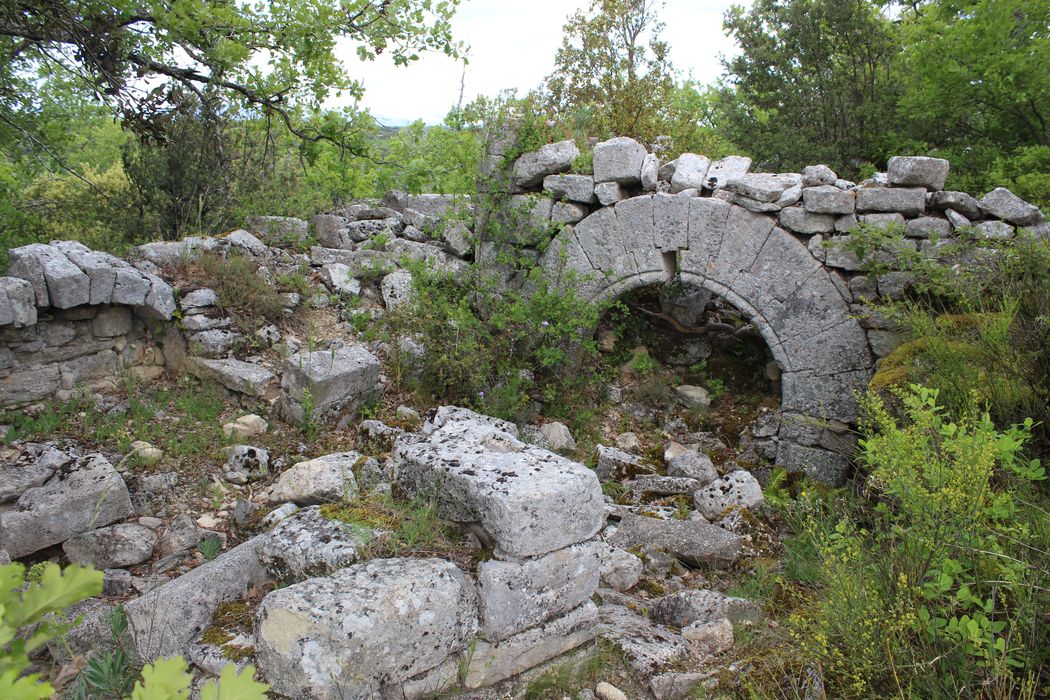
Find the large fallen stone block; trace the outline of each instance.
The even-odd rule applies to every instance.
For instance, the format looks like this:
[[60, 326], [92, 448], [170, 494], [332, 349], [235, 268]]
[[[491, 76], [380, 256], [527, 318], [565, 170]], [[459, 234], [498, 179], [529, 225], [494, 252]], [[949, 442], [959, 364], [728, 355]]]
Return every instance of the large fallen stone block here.
[[283, 583], [297, 582], [310, 577], [325, 576], [355, 563], [371, 536], [369, 531], [354, 527], [347, 523], [326, 518], [318, 505], [299, 510], [291, 516], [281, 521], [271, 532], [262, 545], [260, 554], [263, 565], [276, 580]]
[[477, 572], [482, 635], [489, 641], [499, 641], [556, 616], [567, 612], [587, 601], [597, 588], [601, 565], [598, 543], [592, 541], [563, 549], [537, 558], [514, 561], [489, 560], [480, 564]]
[[216, 381], [232, 391], [256, 397], [263, 395], [276, 376], [270, 371], [258, 365], [230, 358], [226, 359], [211, 359], [196, 357], [187, 357], [186, 366], [190, 373], [202, 380]]
[[574, 141], [568, 140], [545, 145], [537, 151], [524, 154], [515, 161], [512, 173], [512, 183], [516, 189], [527, 189], [535, 187], [543, 183], [545, 177], [568, 171], [580, 152]]
[[70, 562], [102, 569], [133, 566], [150, 558], [157, 540], [157, 535], [152, 529], [133, 523], [121, 523], [89, 532], [73, 536], [64, 543], [63, 550]]
[[601, 623], [599, 630], [601, 637], [615, 644], [623, 653], [624, 659], [634, 671], [644, 678], [650, 677], [692, 655], [693, 651], [688, 641], [681, 636], [652, 623], [646, 618], [623, 606], [608, 604], [599, 608]]
[[664, 520], [629, 513], [621, 522], [613, 536], [608, 539], [609, 544], [628, 550], [637, 547], [654, 547], [665, 551], [686, 564], [696, 566], [713, 563], [733, 561], [740, 555], [742, 538], [721, 528], [698, 521]]
[[90, 279], [78, 266], [71, 262], [60, 249], [42, 244], [31, 244], [10, 250], [9, 275], [27, 280], [33, 284], [37, 299], [37, 306], [51, 306], [61, 309], [66, 309], [90, 303]]
[[891, 158], [888, 163], [887, 175], [890, 185], [900, 187], [921, 187], [931, 191], [942, 190], [946, 182], [950, 165], [948, 160], [938, 158], [918, 156], [896, 156]]
[[332, 453], [315, 459], [297, 463], [282, 473], [273, 487], [270, 498], [276, 502], [294, 502], [301, 505], [329, 503], [352, 500], [358, 495], [358, 488], [354, 473], [354, 466], [363, 459], [361, 454], [356, 452]]
[[259, 669], [275, 692], [289, 697], [309, 697], [321, 700], [378, 697], [383, 686], [400, 684], [442, 664], [448, 656], [468, 648], [478, 627], [474, 585], [453, 563], [436, 559], [386, 559], [345, 568], [328, 577], [311, 579], [270, 593], [263, 599], [255, 621], [256, 652]]
[[12, 558], [17, 558], [63, 542], [73, 536], [124, 519], [132, 513], [129, 491], [122, 477], [104, 456], [94, 453], [61, 467], [44, 485], [24, 491], [13, 510], [0, 513], [0, 548], [5, 549]]
[[861, 213], [873, 213], [882, 212], [899, 213], [909, 217], [921, 216], [925, 208], [926, 198], [926, 190], [922, 188], [893, 188], [873, 187], [856, 190], [856, 212]]
[[380, 361], [364, 345], [347, 345], [329, 350], [302, 351], [285, 359], [282, 385], [285, 395], [285, 406], [290, 418], [296, 421], [303, 421], [308, 412], [311, 419], [323, 419], [345, 412], [353, 411], [376, 392], [380, 373]]
[[215, 610], [221, 603], [242, 599], [253, 586], [261, 585], [267, 581], [266, 571], [260, 562], [259, 550], [266, 536], [258, 536], [222, 554], [214, 559], [128, 603], [124, 607], [136, 651], [143, 662], [184, 653], [187, 646], [209, 626]]
[[589, 601], [565, 615], [497, 643], [478, 641], [469, 659], [463, 684], [468, 690], [488, 686], [527, 670], [557, 656], [564, 654], [594, 638], [598, 628], [598, 608]]
[[1028, 226], [1037, 224], [1043, 221], [1043, 216], [1039, 208], [1019, 198], [1008, 189], [1000, 187], [993, 190], [983, 197], [980, 202], [981, 209], [987, 214], [1020, 226]]
[[412, 496], [435, 499], [442, 517], [459, 523], [477, 523], [492, 540], [497, 552], [516, 557], [538, 556], [589, 539], [600, 529], [604, 520], [603, 498], [597, 476], [586, 467], [537, 447], [530, 446], [487, 422], [491, 420], [460, 408], [462, 418], [448, 421], [425, 436], [409, 434], [399, 438], [392, 453], [390, 465], [400, 487]]
[[55, 248], [62, 251], [68, 259], [83, 271], [89, 277], [89, 303], [93, 305], [107, 304], [111, 301], [116, 275], [115, 269], [105, 256], [90, 249], [77, 241], [57, 241], [50, 244]]

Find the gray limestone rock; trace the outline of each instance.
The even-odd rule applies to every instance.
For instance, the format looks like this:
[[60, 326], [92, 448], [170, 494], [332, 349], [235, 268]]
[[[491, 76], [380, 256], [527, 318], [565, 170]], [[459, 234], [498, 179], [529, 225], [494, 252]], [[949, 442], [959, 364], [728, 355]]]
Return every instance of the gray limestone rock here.
[[548, 192], [557, 199], [563, 199], [567, 201], [585, 204], [592, 204], [596, 202], [594, 177], [588, 175], [562, 174], [560, 175], [551, 175], [544, 178], [543, 189]]
[[211, 624], [214, 611], [220, 603], [242, 599], [252, 587], [262, 585], [268, 578], [259, 560], [259, 549], [265, 537], [260, 535], [222, 554], [212, 560], [128, 603], [124, 607], [136, 652], [143, 662], [150, 662], [158, 658], [185, 653], [187, 646]]
[[536, 447], [521, 442], [512, 434], [493, 426], [487, 418], [459, 408], [458, 420], [446, 415], [442, 425], [431, 429], [426, 436], [406, 434], [398, 439], [390, 458], [389, 469], [396, 477], [397, 485], [412, 497], [434, 499], [442, 516], [456, 522], [477, 524], [495, 544], [497, 555], [524, 557], [542, 555], [591, 538], [604, 523], [603, 498], [597, 476], [583, 466]]
[[711, 405], [711, 399], [708, 391], [702, 387], [690, 385], [682, 385], [675, 388], [675, 394], [678, 401], [688, 408], [705, 408]]
[[728, 596], [717, 591], [700, 589], [690, 589], [664, 596], [652, 607], [652, 617], [658, 623], [673, 627], [684, 628], [696, 623], [707, 624], [727, 618], [733, 621], [742, 622], [746, 621], [755, 622], [761, 618], [761, 610], [747, 599]]
[[217, 293], [214, 290], [206, 288], [199, 288], [188, 293], [180, 299], [179, 304], [180, 308], [185, 312], [195, 312], [210, 307], [217, 306], [219, 302]]
[[693, 652], [689, 643], [681, 636], [652, 623], [646, 618], [623, 606], [610, 604], [599, 608], [601, 623], [599, 630], [600, 636], [616, 645], [623, 653], [625, 661], [641, 678], [648, 678], [688, 658]]
[[539, 430], [545, 439], [547, 444], [547, 449], [560, 453], [570, 453], [576, 450], [577, 446], [567, 426], [559, 422], [552, 422], [541, 425]]
[[511, 561], [488, 560], [478, 565], [477, 576], [481, 630], [482, 637], [491, 642], [498, 642], [545, 621], [566, 613], [586, 602], [598, 587], [600, 567], [598, 543], [592, 541], [568, 547], [536, 558]]
[[190, 336], [188, 343], [190, 351], [196, 355], [207, 358], [219, 358], [228, 354], [240, 345], [244, 338], [241, 334], [227, 329], [216, 328], [199, 332]]
[[216, 381], [232, 391], [251, 396], [262, 396], [276, 376], [270, 371], [258, 365], [234, 359], [211, 359], [191, 357], [187, 358], [186, 367], [191, 374], [203, 380]]
[[837, 215], [854, 214], [856, 199], [855, 193], [851, 191], [845, 191], [831, 185], [809, 187], [803, 188], [803, 205], [806, 210], [815, 214], [830, 214]]
[[125, 567], [136, 565], [150, 558], [158, 538], [152, 529], [137, 524], [125, 523], [102, 528], [73, 536], [63, 544], [63, 550], [69, 562], [102, 569]]
[[614, 182], [604, 182], [602, 183], [596, 183], [594, 187], [594, 192], [597, 199], [602, 206], [609, 206], [628, 198], [621, 184]]
[[355, 241], [350, 235], [349, 221], [342, 216], [327, 214], [315, 216], [312, 220], [313, 230], [318, 242], [325, 247], [335, 249], [351, 249]]
[[271, 498], [273, 502], [294, 502], [300, 505], [317, 504], [352, 500], [358, 495], [358, 488], [353, 468], [364, 458], [358, 452], [342, 452], [328, 455], [296, 464], [281, 474], [272, 489]]
[[993, 190], [984, 196], [980, 201], [980, 207], [987, 214], [1020, 226], [1029, 226], [1038, 224], [1043, 221], [1043, 216], [1038, 207], [1028, 203], [1018, 197], [1008, 189], [1000, 187]]
[[319, 273], [326, 286], [333, 292], [348, 297], [355, 297], [361, 294], [361, 282], [355, 278], [353, 269], [343, 263], [331, 263], [322, 266]]
[[784, 195], [785, 191], [800, 184], [801, 178], [796, 175], [784, 174], [752, 173], [738, 177], [730, 178], [726, 184], [726, 189], [736, 194], [760, 203], [775, 203]]
[[1010, 224], [1004, 221], [984, 221], [973, 224], [970, 230], [971, 235], [978, 238], [989, 239], [1008, 239], [1013, 237], [1015, 233], [1014, 227]]
[[802, 207], [793, 206], [783, 209], [780, 213], [780, 225], [789, 230], [799, 233], [808, 235], [822, 233], [829, 233], [835, 230], [835, 216], [828, 214], [814, 213]]
[[33, 286], [29, 281], [13, 277], [0, 277], [0, 306], [1, 312], [0, 325], [10, 324], [17, 328], [34, 325], [37, 321], [37, 312], [35, 292]]
[[702, 522], [658, 519], [639, 515], [630, 514], [622, 519], [616, 533], [607, 540], [610, 544], [626, 549], [651, 546], [663, 550], [688, 565], [697, 566], [713, 563], [734, 561], [740, 555], [741, 541], [739, 537], [722, 529]]
[[915, 217], [921, 215], [925, 209], [926, 203], [926, 190], [922, 188], [903, 188], [869, 187], [856, 190], [856, 208], [858, 213], [867, 213], [888, 212], [899, 213], [909, 217]]
[[255, 234], [269, 245], [280, 246], [305, 241], [309, 233], [309, 227], [307, 222], [298, 218], [269, 216], [250, 216], [245, 224], [249, 231]]
[[385, 307], [390, 311], [407, 305], [413, 298], [413, 277], [411, 273], [403, 270], [399, 270], [383, 277], [380, 287]]
[[346, 226], [347, 235], [353, 242], [364, 242], [380, 236], [397, 236], [402, 233], [406, 225], [400, 218], [389, 218], [387, 219], [370, 219], [358, 221], [348, 222]]
[[601, 542], [598, 551], [601, 563], [600, 570], [600, 582], [602, 586], [621, 592], [627, 591], [636, 585], [642, 574], [643, 564], [640, 558], [634, 554], [623, 549]]
[[190, 550], [198, 545], [200, 541], [200, 532], [194, 519], [187, 514], [183, 513], [172, 519], [159, 541], [157, 547], [159, 556], [163, 557]]
[[729, 156], [712, 163], [708, 169], [706, 181], [704, 187], [708, 189], [719, 189], [725, 187], [730, 178], [740, 178], [746, 175], [752, 163], [752, 159], [744, 156]]
[[950, 222], [945, 219], [928, 216], [924, 216], [919, 218], [907, 221], [905, 225], [906, 236], [926, 239], [931, 238], [943, 239], [951, 235], [952, 229]]
[[659, 159], [655, 154], [647, 154], [643, 162], [640, 177], [642, 189], [647, 192], [654, 192], [658, 189]]
[[319, 506], [311, 506], [299, 510], [279, 523], [270, 533], [261, 546], [260, 555], [261, 561], [271, 576], [280, 583], [290, 584], [312, 577], [325, 576], [353, 564], [358, 560], [374, 533], [341, 521], [329, 519], [322, 514]]
[[675, 171], [671, 181], [671, 193], [679, 193], [689, 189], [701, 189], [707, 182], [710, 165], [710, 158], [690, 153], [684, 153], [678, 158]]
[[970, 219], [975, 219], [981, 217], [981, 208], [977, 200], [967, 193], [951, 191], [938, 191], [931, 194], [930, 207], [937, 210], [953, 210]]
[[869, 214], [861, 214], [858, 218], [860, 223], [868, 226], [885, 230], [894, 230], [899, 233], [905, 231], [905, 219], [903, 215], [899, 213], [873, 213]]
[[574, 141], [567, 140], [557, 143], [544, 145], [539, 151], [524, 154], [514, 162], [512, 174], [512, 184], [520, 190], [529, 189], [539, 186], [547, 176], [568, 171], [580, 152]]
[[587, 207], [581, 204], [565, 202], [554, 202], [551, 211], [550, 219], [552, 223], [557, 225], [574, 224], [586, 217], [589, 212]]
[[376, 697], [383, 686], [402, 683], [442, 664], [449, 655], [468, 648], [477, 628], [475, 593], [472, 581], [450, 562], [434, 559], [387, 559], [349, 567], [323, 578], [314, 578], [270, 593], [263, 599], [256, 617], [255, 644], [259, 669], [276, 693], [291, 697], [309, 697], [321, 700]]
[[806, 188], [814, 188], [824, 186], [832, 186], [837, 182], [838, 178], [834, 171], [826, 165], [816, 165], [806, 166], [802, 172], [802, 185]]
[[58, 248], [41, 244], [31, 244], [9, 250], [9, 275], [25, 279], [33, 284], [37, 299], [37, 306], [51, 306], [61, 309], [66, 309], [90, 303], [90, 278], [76, 265], [67, 258]]
[[631, 186], [640, 184], [642, 167], [647, 153], [644, 147], [633, 139], [626, 137], [618, 137], [595, 144], [593, 163], [594, 179], [595, 183], [615, 182], [621, 185]]
[[270, 256], [269, 248], [258, 238], [250, 233], [242, 229], [237, 229], [227, 234], [223, 237], [223, 241], [230, 247], [230, 251], [242, 255], [253, 258], [262, 259]]
[[110, 307], [101, 308], [91, 323], [92, 333], [97, 337], [107, 338], [125, 335], [132, 330], [132, 318], [130, 310], [125, 307]]
[[320, 419], [346, 411], [351, 411], [376, 392], [379, 381], [380, 361], [364, 345], [348, 345], [327, 350], [301, 351], [287, 358], [283, 366], [282, 387], [286, 401], [286, 410], [292, 420], [302, 422], [306, 406], [311, 408], [311, 418]]
[[123, 519], [132, 514], [132, 508], [127, 487], [120, 475], [106, 458], [97, 453], [76, 460], [56, 470], [55, 475], [42, 485], [25, 491], [18, 500], [14, 509], [0, 513], [0, 545], [14, 559], [65, 541], [73, 536]]
[[896, 187], [922, 187], [930, 191], [942, 190], [946, 182], [950, 166], [949, 161], [944, 159], [918, 156], [894, 156], [888, 161], [887, 176], [890, 185]]
[[643, 462], [642, 458], [615, 448], [602, 445], [597, 446], [598, 457], [595, 472], [601, 481], [618, 480], [641, 473], [651, 473], [655, 470]]
[[587, 602], [567, 614], [495, 644], [482, 640], [477, 643], [467, 663], [463, 684], [466, 688], [471, 689], [492, 685], [567, 652], [593, 639], [598, 631], [599, 610], [592, 602]]
[[677, 477], [683, 477], [697, 480], [700, 486], [705, 486], [718, 478], [718, 473], [713, 463], [707, 455], [702, 454], [695, 450], [689, 450], [669, 461], [667, 469], [668, 476]]

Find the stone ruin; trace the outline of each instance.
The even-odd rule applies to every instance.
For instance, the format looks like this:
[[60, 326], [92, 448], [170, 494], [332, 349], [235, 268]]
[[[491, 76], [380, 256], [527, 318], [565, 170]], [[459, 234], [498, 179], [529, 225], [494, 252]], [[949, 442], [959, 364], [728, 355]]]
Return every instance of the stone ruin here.
[[[123, 599], [133, 647], [143, 660], [183, 653], [203, 673], [218, 674], [226, 661], [222, 646], [204, 638], [219, 606], [263, 592], [248, 626], [228, 643], [252, 652], [237, 664], [255, 663], [277, 694], [287, 697], [423, 697], [489, 687], [498, 694], [599, 638], [612, 642], [658, 700], [685, 697], [712, 673], [677, 670], [731, 647], [734, 623], [754, 621], [760, 613], [745, 601], [708, 590], [667, 590], [644, 615], [631, 592], [642, 574], [684, 567], [726, 567], [759, 546], [746, 512], [762, 505], [762, 489], [747, 470], [720, 471], [697, 449], [668, 453], [666, 474], [639, 474], [637, 456], [602, 446], [594, 471], [549, 451], [511, 423], [444, 406], [413, 433], [374, 422], [367, 429], [393, 443], [385, 464], [349, 451], [291, 465], [272, 486], [264, 532], [173, 579], [165, 576], [201, 538], [226, 538], [181, 514], [165, 523], [142, 508], [178, 483], [161, 474], [135, 478], [103, 456], [56, 444], [20, 444], [0, 470], [0, 549], [18, 559], [61, 545], [67, 558], [106, 569], [105, 596], [77, 607], [84, 621], [52, 656], [105, 647], [105, 614]], [[340, 425], [386, 386], [376, 344], [335, 340], [313, 348], [263, 326], [249, 340], [226, 317], [213, 289], [173, 289], [163, 276], [171, 266], [204, 252], [248, 255], [267, 276], [309, 265], [327, 289], [310, 300], [285, 294], [285, 314], [333, 295], [367, 297], [379, 309], [394, 309], [412, 294], [408, 258], [460, 276], [472, 260], [496, 268], [502, 241], [486, 240], [484, 222], [499, 207], [523, 207], [551, 238], [530, 255], [588, 299], [608, 300], [640, 287], [678, 280], [727, 299], [758, 328], [782, 371], [782, 412], [770, 412], [750, 429], [759, 450], [782, 466], [836, 483], [845, 476], [857, 406], [850, 391], [865, 387], [875, 364], [893, 348], [894, 329], [867, 307], [873, 299], [898, 297], [908, 285], [907, 273], [865, 274], [860, 260], [839, 246], [857, 223], [902, 229], [905, 248], [935, 256], [951, 241], [1009, 238], [1024, 229], [1046, 237], [1049, 228], [1037, 209], [999, 188], [981, 199], [943, 190], [949, 164], [935, 158], [895, 157], [885, 175], [856, 185], [817, 165], [797, 174], [751, 173], [748, 158], [708, 159], [688, 153], [666, 165], [629, 138], [596, 146], [593, 175], [568, 173], [578, 153], [568, 141], [507, 161], [491, 143], [481, 198], [391, 194], [381, 203], [351, 204], [307, 221], [253, 216], [248, 231], [138, 246], [125, 261], [69, 241], [12, 249], [9, 276], [0, 278], [0, 407], [11, 408], [113, 388], [123, 373], [142, 380], [187, 371], [299, 422], [308, 417]], [[322, 504], [344, 503], [376, 488], [430, 501], [486, 555], [472, 570], [443, 559], [367, 558], [368, 535], [322, 513]], [[688, 495], [694, 509], [684, 521], [664, 508], [616, 504], [603, 497], [599, 480], [625, 478], [627, 494]], [[246, 484], [269, 467], [251, 446], [235, 446], [226, 480]], [[276, 363], [242, 348], [280, 346]], [[140, 580], [127, 570], [153, 558], [152, 576]], [[234, 436], [264, 420], [250, 417], [229, 427]], [[415, 353], [424, 339], [404, 337], [401, 350]], [[311, 231], [319, 244], [299, 253]]]

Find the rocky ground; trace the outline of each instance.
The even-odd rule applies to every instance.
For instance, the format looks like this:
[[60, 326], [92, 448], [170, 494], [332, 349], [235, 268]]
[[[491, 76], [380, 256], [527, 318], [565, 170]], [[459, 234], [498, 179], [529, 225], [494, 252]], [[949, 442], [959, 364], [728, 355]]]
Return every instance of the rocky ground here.
[[[776, 450], [778, 376], [760, 344], [717, 298], [650, 291], [627, 298], [627, 317], [607, 320], [598, 335], [609, 383], [606, 400], [585, 424], [573, 427], [541, 417], [521, 427], [440, 406], [394, 380], [392, 343], [411, 350], [411, 338], [384, 338], [380, 320], [410, 292], [409, 273], [388, 268], [362, 280], [324, 259], [343, 249], [316, 248], [307, 256], [268, 246], [261, 239], [300, 231], [293, 221], [265, 220], [256, 236], [245, 232], [192, 244], [224, 254], [233, 247], [255, 260], [277, 294], [260, 306], [253, 287], [217, 277], [206, 257], [191, 261], [171, 244], [146, 245], [136, 255], [178, 291], [181, 330], [187, 339], [182, 373], [101, 385], [4, 414], [0, 531], [7, 554], [30, 565], [45, 561], [88, 564], [106, 571], [104, 595], [76, 607], [84, 622], [39, 660], [40, 668], [73, 689], [78, 668], [108, 649], [129, 647], [141, 659], [183, 653], [202, 676], [217, 674], [225, 662], [254, 663], [283, 697], [330, 697], [333, 690], [314, 673], [319, 659], [345, 655], [345, 639], [334, 632], [339, 607], [355, 596], [359, 608], [376, 611], [361, 629], [399, 629], [395, 639], [367, 639], [364, 650], [382, 648], [419, 656], [408, 668], [387, 668], [383, 657], [365, 666], [382, 669], [356, 690], [386, 692], [392, 682], [408, 697], [441, 694], [675, 698], [733, 683], [735, 638], [767, 623], [760, 608], [732, 594], [747, 577], [751, 560], [775, 553], [777, 537], [763, 516], [763, 494], [755, 475]], [[394, 590], [402, 600], [431, 589], [422, 607], [445, 616], [414, 637], [380, 600]], [[377, 221], [397, 220], [403, 234], [413, 215], [369, 207], [333, 216], [336, 238]], [[295, 610], [310, 610], [312, 650], [289, 651], [286, 623]], [[518, 510], [506, 479], [532, 473]], [[113, 634], [112, 611], [121, 605], [132, 643]], [[424, 252], [454, 265], [454, 240]], [[443, 500], [419, 485], [448, 483], [458, 484]], [[706, 324], [731, 328], [695, 335], [675, 329]], [[349, 240], [355, 265], [375, 252]], [[480, 455], [476, 470], [462, 467], [475, 444]], [[483, 475], [500, 464], [510, 464], [489, 483]], [[590, 494], [591, 501], [564, 502], [565, 494]], [[564, 465], [545, 477], [546, 464]]]

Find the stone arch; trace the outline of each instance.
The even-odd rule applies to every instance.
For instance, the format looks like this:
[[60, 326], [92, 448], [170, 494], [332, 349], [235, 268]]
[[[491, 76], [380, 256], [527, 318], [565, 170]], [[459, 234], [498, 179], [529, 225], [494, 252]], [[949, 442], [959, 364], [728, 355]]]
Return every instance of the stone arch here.
[[827, 481], [840, 482], [846, 473], [851, 445], [847, 428], [858, 420], [854, 390], [864, 390], [874, 365], [864, 330], [850, 313], [848, 292], [842, 280], [815, 258], [805, 243], [778, 226], [776, 219], [712, 197], [690, 197], [655, 193], [631, 198], [593, 212], [573, 227], [567, 227], [557, 236], [541, 262], [563, 284], [572, 286], [589, 301], [611, 301], [636, 288], [662, 283], [677, 274], [685, 281], [718, 294], [751, 319], [782, 369], [782, 422], [779, 429], [778, 464]]

